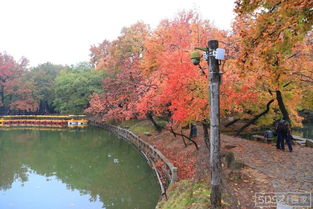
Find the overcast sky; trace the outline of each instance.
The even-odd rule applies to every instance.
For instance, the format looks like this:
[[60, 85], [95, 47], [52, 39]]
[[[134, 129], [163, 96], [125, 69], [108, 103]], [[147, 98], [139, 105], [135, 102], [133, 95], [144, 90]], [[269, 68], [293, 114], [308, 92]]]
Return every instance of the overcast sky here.
[[124, 0], [0, 0], [0, 17], [1, 21], [0, 44], [0, 52], [4, 51], [18, 59], [22, 56], [27, 57], [30, 61], [30, 65], [32, 66], [49, 61], [55, 64], [73, 64], [83, 61], [89, 61], [89, 49], [91, 45], [99, 43], [105, 39], [112, 40], [116, 38], [120, 33], [122, 27], [129, 26], [140, 20], [153, 27], [154, 29], [161, 20], [167, 18], [173, 18], [179, 11], [184, 10], [196, 9], [201, 15], [203, 19], [208, 19], [221, 29], [230, 29], [232, 20], [234, 16], [233, 12], [234, 0]]

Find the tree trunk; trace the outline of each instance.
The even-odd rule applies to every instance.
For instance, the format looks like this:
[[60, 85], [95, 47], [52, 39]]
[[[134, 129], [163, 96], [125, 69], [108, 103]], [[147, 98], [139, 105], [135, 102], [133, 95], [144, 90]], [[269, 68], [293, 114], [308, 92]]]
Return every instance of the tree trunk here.
[[191, 124], [190, 127], [190, 131], [189, 136], [190, 138], [197, 137], [197, 128], [196, 124]]
[[204, 140], [207, 147], [210, 152], [210, 138], [208, 129], [208, 125], [206, 121], [204, 120], [202, 123], [203, 130], [204, 136]]
[[282, 113], [284, 119], [290, 122], [290, 119], [289, 114], [287, 110], [283, 101], [282, 95], [280, 91], [278, 89], [276, 92], [276, 99], [278, 103], [280, 110]]
[[261, 113], [260, 114], [256, 116], [252, 119], [246, 124], [239, 129], [236, 134], [237, 137], [241, 132], [252, 124], [256, 122], [260, 117], [268, 113], [269, 112], [271, 103], [275, 102], [274, 101], [274, 99], [271, 100], [267, 103], [266, 110]]
[[0, 91], [1, 97], [1, 104], [2, 102], [1, 106], [2, 105], [0, 109], [0, 114], [5, 114], [4, 98], [4, 88], [5, 87], [1, 86], [1, 93]]
[[147, 117], [152, 123], [157, 131], [160, 132], [162, 131], [162, 127], [156, 123], [156, 122], [153, 117], [152, 111], [149, 111], [149, 113], [148, 111], [146, 115]]

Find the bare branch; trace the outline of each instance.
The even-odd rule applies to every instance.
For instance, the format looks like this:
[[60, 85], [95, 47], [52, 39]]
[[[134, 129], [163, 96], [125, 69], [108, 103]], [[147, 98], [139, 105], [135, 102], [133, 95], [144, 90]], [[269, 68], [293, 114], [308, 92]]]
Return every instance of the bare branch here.
[[[171, 126], [169, 131], [176, 137], [177, 136], [182, 136], [183, 140], [185, 138], [192, 142], [196, 148], [198, 151], [199, 149], [199, 148], [196, 142], [189, 137], [183, 134], [181, 130], [181, 134], [174, 131], [174, 130]], [[185, 141], [184, 142], [185, 144]], [[186, 144], [185, 145], [186, 147]]]
[[293, 82], [291, 81], [289, 82], [282, 87], [284, 88], [291, 84]]

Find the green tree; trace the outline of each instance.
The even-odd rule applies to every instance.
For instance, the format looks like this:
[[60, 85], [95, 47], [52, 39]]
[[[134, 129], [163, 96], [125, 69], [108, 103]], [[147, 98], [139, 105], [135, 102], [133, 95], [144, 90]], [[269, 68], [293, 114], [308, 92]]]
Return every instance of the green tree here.
[[105, 76], [104, 70], [99, 70], [97, 71], [89, 66], [89, 68], [86, 67], [86, 63], [81, 63], [61, 71], [57, 76], [55, 80], [54, 87], [54, 97], [53, 104], [56, 110], [57, 111], [63, 114], [65, 113], [78, 114], [83, 112], [89, 105], [89, 96], [94, 93], [101, 93], [101, 83]]
[[48, 63], [41, 64], [36, 67], [32, 68], [31, 71], [25, 76], [29, 79], [28, 80], [32, 81], [34, 86], [33, 93], [34, 96], [38, 103], [39, 107], [38, 112], [42, 114], [43, 113], [53, 113], [54, 109], [52, 104], [55, 97], [54, 96], [54, 92], [53, 88], [54, 86], [54, 82], [58, 74], [61, 70], [66, 68], [66, 66], [51, 64], [53, 63], [46, 62]]

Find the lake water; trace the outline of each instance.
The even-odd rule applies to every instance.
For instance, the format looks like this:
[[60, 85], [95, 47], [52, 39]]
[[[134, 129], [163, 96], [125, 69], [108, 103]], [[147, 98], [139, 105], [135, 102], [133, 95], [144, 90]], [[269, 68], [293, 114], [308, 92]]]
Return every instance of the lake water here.
[[295, 128], [294, 132], [293, 133], [293, 134], [301, 136], [305, 138], [313, 139], [313, 124], [311, 123], [307, 123], [302, 125], [304, 126], [301, 128]]
[[118, 139], [113, 135], [101, 129], [89, 127], [84, 129], [49, 129], [43, 130], [14, 128], [0, 129], [0, 209], [99, 209], [103, 208], [110, 209], [155, 209], [160, 193], [159, 185], [153, 171], [148, 165], [146, 161], [134, 147], [122, 140]]

